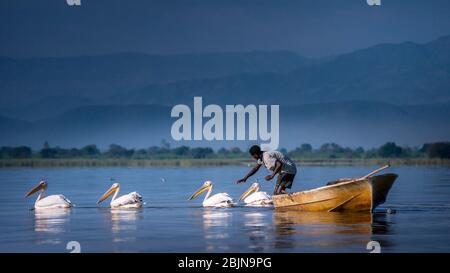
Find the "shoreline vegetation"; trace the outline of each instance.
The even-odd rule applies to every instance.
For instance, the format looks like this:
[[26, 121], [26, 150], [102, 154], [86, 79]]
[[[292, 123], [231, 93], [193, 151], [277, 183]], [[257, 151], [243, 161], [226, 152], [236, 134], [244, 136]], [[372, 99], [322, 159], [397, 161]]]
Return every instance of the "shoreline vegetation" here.
[[[128, 149], [116, 144], [110, 145], [108, 150], [102, 151], [95, 145], [88, 145], [82, 148], [69, 148], [51, 147], [46, 141], [40, 151], [34, 151], [27, 146], [9, 147], [0, 147], [0, 168], [19, 167], [203, 167], [237, 165], [247, 166], [255, 163], [246, 152], [236, 147], [227, 149], [223, 148], [216, 151], [208, 147], [199, 147], [193, 148], [186, 146], [171, 148], [169, 144], [163, 140], [160, 146], [153, 146], [147, 149]], [[281, 147], [280, 151], [292, 158], [300, 166], [362, 166], [383, 165], [389, 162], [393, 165], [419, 165], [450, 166], [450, 142], [425, 143], [421, 148], [415, 147], [399, 146], [392, 142], [387, 142], [379, 147], [368, 149], [343, 147], [335, 143], [326, 143], [315, 149], [309, 144], [302, 144], [298, 147], [289, 151]]]
[[[206, 167], [229, 166], [248, 166], [256, 163], [252, 160], [240, 158], [226, 159], [210, 158], [212, 159], [95, 159], [77, 158], [71, 159], [50, 159], [34, 158], [32, 159], [0, 159], [0, 168], [23, 167], [37, 168], [54, 167]], [[394, 158], [348, 159], [343, 158], [337, 159], [304, 159], [294, 158], [295, 163], [299, 166], [367, 166], [383, 165], [389, 162], [391, 165], [398, 166], [402, 165], [411, 166], [445, 166], [450, 167], [450, 159], [407, 158]]]

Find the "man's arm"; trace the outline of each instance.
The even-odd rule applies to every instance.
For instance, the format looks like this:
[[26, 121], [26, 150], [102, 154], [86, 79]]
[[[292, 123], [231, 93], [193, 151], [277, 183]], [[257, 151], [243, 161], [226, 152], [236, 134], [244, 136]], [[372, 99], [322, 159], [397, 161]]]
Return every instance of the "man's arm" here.
[[236, 181], [237, 184], [241, 183], [246, 182], [246, 180], [257, 172], [261, 166], [262, 165], [258, 164], [254, 167], [253, 167], [245, 177]]
[[267, 175], [265, 178], [266, 181], [270, 181], [271, 180], [281, 171], [282, 167], [282, 163], [278, 160], [276, 160], [275, 165], [275, 167], [273, 173], [271, 175]]

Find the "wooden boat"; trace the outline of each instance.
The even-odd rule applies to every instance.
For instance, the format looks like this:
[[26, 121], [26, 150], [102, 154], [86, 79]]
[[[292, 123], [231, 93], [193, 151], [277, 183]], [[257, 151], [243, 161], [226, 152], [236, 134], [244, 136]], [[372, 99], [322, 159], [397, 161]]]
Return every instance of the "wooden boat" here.
[[391, 187], [398, 176], [392, 173], [374, 176], [373, 175], [378, 172], [389, 167], [389, 164], [381, 168], [374, 171], [363, 177], [351, 179], [343, 179], [329, 183], [327, 186], [305, 191], [273, 196], [273, 204], [276, 209], [281, 209], [307, 211], [326, 211], [330, 212], [341, 211], [373, 211], [379, 205], [385, 202], [388, 193]]

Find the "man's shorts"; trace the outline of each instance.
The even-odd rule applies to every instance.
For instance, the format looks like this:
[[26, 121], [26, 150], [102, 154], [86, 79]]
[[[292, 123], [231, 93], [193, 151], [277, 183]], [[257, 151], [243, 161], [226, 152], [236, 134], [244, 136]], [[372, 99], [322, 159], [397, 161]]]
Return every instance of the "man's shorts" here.
[[278, 175], [277, 184], [275, 185], [280, 186], [284, 187], [282, 188], [286, 188], [290, 189], [292, 187], [293, 181], [295, 177], [295, 174], [283, 173]]

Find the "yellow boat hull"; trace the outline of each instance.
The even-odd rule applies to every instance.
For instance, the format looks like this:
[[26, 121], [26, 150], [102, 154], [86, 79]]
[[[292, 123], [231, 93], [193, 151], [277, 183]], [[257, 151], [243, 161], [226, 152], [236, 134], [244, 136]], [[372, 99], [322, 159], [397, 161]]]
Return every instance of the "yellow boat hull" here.
[[350, 180], [327, 186], [306, 191], [298, 192], [287, 194], [273, 196], [273, 204], [276, 209], [281, 209], [305, 211], [326, 211], [330, 212], [339, 211], [373, 211], [379, 205], [385, 202], [388, 193], [391, 187], [397, 178], [397, 174], [385, 174], [371, 177], [361, 180]]

